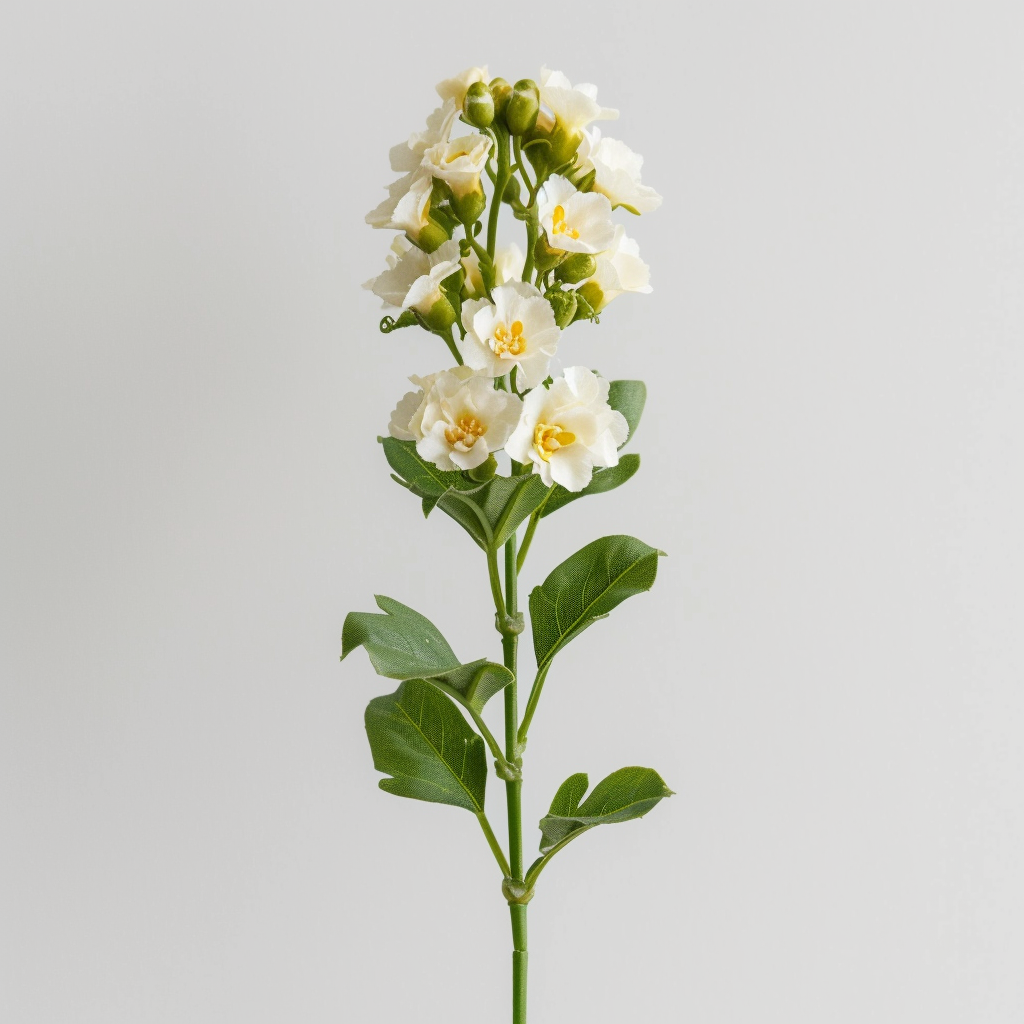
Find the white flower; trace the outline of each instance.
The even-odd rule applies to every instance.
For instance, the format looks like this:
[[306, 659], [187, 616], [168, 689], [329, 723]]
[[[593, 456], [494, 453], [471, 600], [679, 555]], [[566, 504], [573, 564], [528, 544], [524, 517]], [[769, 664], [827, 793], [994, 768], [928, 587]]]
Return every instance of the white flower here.
[[[497, 248], [494, 256], [495, 286], [520, 280], [525, 264], [525, 256], [514, 242], [507, 246]], [[479, 258], [475, 250], [471, 249], [468, 255], [461, 260], [466, 273], [465, 285], [470, 297], [481, 298], [486, 296], [486, 291], [480, 271]]]
[[614, 242], [615, 225], [611, 218], [612, 208], [609, 199], [600, 193], [581, 193], [564, 177], [555, 175], [548, 178], [538, 195], [539, 220], [546, 233], [548, 245], [554, 249], [592, 254], [605, 250]]
[[548, 390], [539, 386], [529, 393], [524, 400], [522, 418], [505, 445], [508, 455], [522, 463], [531, 463], [546, 485], [557, 483], [571, 491], [580, 491], [591, 482], [594, 467], [610, 467], [618, 464], [618, 448], [627, 438], [628, 426], [623, 415], [608, 405], [609, 383], [585, 367], [577, 366], [566, 369], [562, 378], [556, 379]]
[[472, 67], [451, 78], [443, 80], [436, 87], [437, 94], [444, 100], [452, 99], [461, 111], [469, 87], [479, 81], [488, 82], [490, 77], [487, 66], [483, 67]]
[[446, 181], [457, 198], [480, 190], [480, 176], [484, 169], [492, 143], [489, 137], [482, 135], [470, 135], [434, 145], [424, 152], [422, 166], [436, 178]]
[[376, 228], [386, 228], [404, 231], [414, 240], [418, 240], [420, 233], [429, 221], [431, 193], [433, 185], [431, 174], [413, 172], [389, 186], [390, 197], [365, 217], [366, 223]]
[[415, 171], [420, 166], [424, 152], [429, 148], [439, 143], [445, 142], [449, 139], [452, 127], [459, 110], [454, 101], [449, 98], [427, 118], [427, 130], [412, 134], [407, 141], [393, 146], [389, 153], [392, 170], [399, 172]]
[[385, 306], [413, 310], [427, 316], [436, 302], [443, 298], [440, 283], [460, 269], [460, 254], [459, 243], [453, 240], [443, 243], [437, 250], [428, 254], [413, 246], [399, 235], [392, 246], [393, 254], [388, 257], [388, 269], [367, 285], [384, 302]]
[[597, 256], [595, 275], [580, 289], [596, 311], [600, 311], [613, 299], [626, 292], [649, 294], [652, 290], [649, 280], [650, 268], [640, 257], [638, 243], [625, 235], [625, 230], [621, 225], [616, 228], [614, 244], [608, 251]]
[[555, 353], [560, 335], [550, 304], [534, 286], [518, 281], [511, 281], [492, 290], [492, 302], [485, 299], [468, 300], [462, 304], [462, 323], [467, 333], [460, 346], [467, 365], [491, 377], [502, 376], [517, 365], [527, 387], [534, 388], [546, 377], [551, 359]]
[[467, 367], [457, 367], [425, 378], [410, 377], [420, 390], [405, 395], [393, 412], [389, 428], [391, 435], [404, 440], [415, 440], [417, 453], [443, 471], [472, 469], [484, 462], [491, 453], [502, 448], [519, 420], [523, 403], [516, 395], [494, 389], [491, 379], [477, 375]]
[[556, 123], [571, 135], [580, 131], [595, 120], [618, 119], [618, 110], [602, 107], [597, 103], [597, 87], [586, 82], [573, 86], [562, 72], [541, 68], [539, 84], [542, 109], [538, 122], [543, 129], [550, 130]]
[[610, 138], [602, 138], [600, 129], [596, 127], [590, 131], [584, 131], [584, 140], [579, 148], [580, 174], [595, 170], [594, 190], [607, 196], [613, 207], [621, 205], [639, 214], [650, 212], [661, 205], [662, 197], [652, 188], [641, 183], [641, 169], [644, 159], [620, 141]]

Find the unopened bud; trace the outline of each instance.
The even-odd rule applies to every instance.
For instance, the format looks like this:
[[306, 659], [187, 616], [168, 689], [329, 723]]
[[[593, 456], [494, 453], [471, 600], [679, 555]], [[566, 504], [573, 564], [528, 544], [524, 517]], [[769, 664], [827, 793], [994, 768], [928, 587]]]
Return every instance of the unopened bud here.
[[577, 297], [574, 291], [553, 290], [546, 293], [545, 297], [551, 306], [557, 326], [561, 329], [565, 329], [573, 321], [577, 307]]
[[505, 119], [510, 132], [514, 135], [523, 135], [530, 131], [536, 124], [540, 106], [540, 97], [538, 85], [533, 80], [524, 79], [517, 82], [513, 88], [505, 114]]
[[450, 207], [463, 224], [471, 224], [478, 220], [486, 207], [486, 197], [481, 188], [458, 197], [453, 194], [450, 200]]
[[441, 294], [435, 301], [428, 311], [422, 315], [425, 323], [431, 330], [444, 332], [454, 324], [456, 317], [454, 309], [446, 297]]
[[463, 113], [465, 118], [469, 123], [478, 128], [486, 128], [492, 123], [495, 113], [495, 106], [493, 97], [487, 85], [482, 82], [475, 82], [468, 88], [463, 105]]
[[502, 197], [503, 201], [510, 204], [514, 204], [519, 201], [521, 190], [519, 180], [515, 177], [510, 177], [504, 189]]
[[493, 99], [495, 120], [503, 117], [509, 100], [512, 94], [512, 88], [506, 80], [497, 76], [489, 84], [489, 90]]
[[577, 320], [593, 318], [603, 307], [605, 303], [603, 291], [596, 281], [590, 279], [577, 290], [577, 309], [576, 316]]
[[493, 454], [489, 454], [487, 460], [476, 467], [467, 471], [467, 474], [474, 482], [483, 483], [490, 479], [495, 475], [497, 464]]
[[419, 231], [418, 236], [414, 241], [419, 248], [428, 253], [435, 251], [441, 245], [451, 237], [435, 220], [429, 220]]
[[596, 270], [596, 261], [592, 255], [584, 253], [574, 253], [569, 256], [556, 268], [555, 275], [558, 280], [572, 284], [576, 284], [593, 276]]

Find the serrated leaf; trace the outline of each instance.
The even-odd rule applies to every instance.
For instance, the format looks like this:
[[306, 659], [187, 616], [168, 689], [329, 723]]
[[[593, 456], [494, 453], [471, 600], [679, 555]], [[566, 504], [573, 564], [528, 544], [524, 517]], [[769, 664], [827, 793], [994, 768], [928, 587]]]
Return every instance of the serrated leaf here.
[[376, 673], [395, 680], [421, 679], [442, 690], [478, 714], [490, 698], [510, 683], [515, 678], [508, 668], [483, 659], [467, 664], [461, 663], [439, 630], [423, 615], [393, 599], [378, 595], [375, 600], [384, 613], [352, 612], [346, 617], [342, 635], [342, 659], [359, 646], [364, 646]]
[[594, 470], [591, 482], [588, 486], [577, 492], [570, 491], [560, 485], [556, 485], [547, 499], [540, 508], [540, 518], [545, 517], [577, 499], [586, 496], [604, 493], [614, 489], [627, 481], [638, 471], [640, 464], [640, 456], [636, 454], [628, 454], [621, 457], [617, 465], [612, 467]]
[[621, 448], [632, 439], [640, 421], [646, 400], [647, 391], [644, 382], [637, 380], [618, 380], [610, 382], [608, 402], [611, 408], [620, 412], [625, 418], [629, 427], [629, 433]]
[[449, 699], [425, 681], [412, 679], [403, 682], [395, 693], [373, 699], [366, 708], [365, 723], [375, 768], [391, 777], [380, 780], [379, 785], [384, 791], [410, 798], [453, 805], [477, 813], [483, 810], [487, 772], [484, 741], [471, 728]]
[[582, 773], [572, 776], [563, 783], [556, 794], [548, 814], [540, 822], [541, 836], [540, 853], [547, 853], [556, 845], [598, 825], [616, 823], [641, 817], [654, 807], [660, 800], [673, 794], [658, 773], [651, 769], [640, 767], [625, 767], [613, 773], [599, 783], [585, 801], [580, 802], [588, 784], [587, 774]]
[[482, 549], [499, 548], [544, 500], [548, 490], [538, 475], [529, 474], [510, 477], [496, 476], [471, 493], [447, 494], [438, 499], [438, 507], [461, 524]]
[[541, 585], [532, 590], [529, 602], [535, 653], [539, 670], [543, 668], [559, 650], [594, 622], [608, 615], [616, 606], [629, 597], [649, 590], [656, 579], [658, 557], [662, 553], [635, 538], [625, 535], [614, 535], [594, 541], [572, 555], [553, 570]]

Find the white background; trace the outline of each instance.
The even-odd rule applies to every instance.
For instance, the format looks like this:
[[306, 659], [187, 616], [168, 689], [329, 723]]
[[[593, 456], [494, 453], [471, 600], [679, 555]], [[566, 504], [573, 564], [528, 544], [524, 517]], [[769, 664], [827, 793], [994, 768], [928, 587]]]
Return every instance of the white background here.
[[1024, 515], [1024, 15], [1019, 3], [710, 3], [670, 5], [116, 3], [7, 5], [0, 27], [0, 587], [0, 1020], [17, 1024], [507, 1021], [510, 933], [497, 872], [470, 814], [379, 793], [361, 722], [365, 702], [388, 689], [360, 654], [337, 664], [343, 615], [384, 592], [429, 614], [466, 659], [498, 655], [482, 556], [449, 520], [430, 520], [391, 482], [376, 442], [408, 374], [447, 365], [440, 343], [414, 331], [379, 336], [377, 303], [358, 286], [381, 268], [389, 237], [362, 224], [390, 177], [386, 149], [422, 125], [439, 79], [477, 62], [513, 81], [547, 64], [590, 82], [623, 116], [609, 131], [645, 155], [645, 179], [666, 196], [662, 210], [628, 224], [653, 272], [654, 295], [624, 298], [562, 339], [566, 359], [650, 383], [649, 407], [636, 441], [645, 466], [629, 486], [546, 519], [524, 573], [528, 589], [571, 551], [603, 533], [630, 532], [669, 552], [653, 594], [631, 600], [559, 656], [530, 739], [525, 797], [528, 822], [538, 819], [563, 777], [637, 763], [655, 766], [679, 794], [642, 821], [596, 831], [558, 857], [530, 909], [532, 1024], [688, 1021], [697, 1024], [1010, 1024], [1024, 1020], [1024, 656]]

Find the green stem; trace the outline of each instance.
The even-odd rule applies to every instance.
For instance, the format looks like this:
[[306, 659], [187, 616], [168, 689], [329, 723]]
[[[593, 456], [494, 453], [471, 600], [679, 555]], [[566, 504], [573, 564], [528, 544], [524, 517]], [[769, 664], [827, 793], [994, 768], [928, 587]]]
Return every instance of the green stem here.
[[527, 527], [517, 560], [517, 573], [521, 571], [540, 518], [547, 503], [554, 491], [556, 485], [552, 484], [544, 498], [531, 515]]
[[488, 253], [493, 260], [495, 251], [497, 230], [500, 207], [505, 188], [511, 175], [509, 164], [509, 138], [506, 131], [500, 129], [496, 131], [498, 165], [488, 222], [487, 247]]
[[496, 760], [505, 771], [512, 771], [514, 766], [508, 762], [498, 742], [480, 715], [467, 704], [463, 704], [473, 720]]
[[457, 365], [463, 366], [463, 358], [455, 342], [450, 326], [445, 332], [440, 334], [448, 347], [452, 355], [456, 361]]
[[542, 857], [535, 861], [527, 873], [525, 881], [528, 888], [532, 888], [535, 884], [537, 879], [542, 871], [556, 854], [576, 838], [595, 826], [586, 826], [575, 831], [555, 845]]
[[517, 740], [520, 747], [526, 746], [528, 731], [537, 707], [551, 662], [547, 662], [539, 670], [535, 678], [521, 724], [518, 731]]
[[479, 811], [476, 815], [482, 829], [493, 854], [504, 877], [508, 877], [509, 866], [502, 849], [491, 827], [488, 819], [484, 811]]
[[523, 158], [521, 144], [521, 137], [516, 136], [513, 143], [513, 147], [515, 159], [517, 165], [531, 196], [531, 202], [536, 193], [536, 186], [534, 186], [526, 169], [526, 163]]
[[[502, 631], [504, 649], [505, 637], [503, 623], [506, 616], [506, 610], [501, 587], [501, 582], [498, 569], [496, 552], [490, 546], [487, 551], [487, 560], [489, 579], [496, 612], [499, 631]], [[515, 687], [515, 680], [506, 688], [506, 692], [511, 688]], [[513, 657], [513, 664], [510, 670], [515, 671]]]
[[509, 904], [513, 937], [513, 1009], [512, 1024], [527, 1024], [527, 972], [528, 962], [527, 939], [527, 906], [520, 904]]

